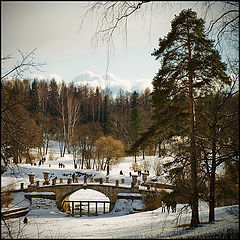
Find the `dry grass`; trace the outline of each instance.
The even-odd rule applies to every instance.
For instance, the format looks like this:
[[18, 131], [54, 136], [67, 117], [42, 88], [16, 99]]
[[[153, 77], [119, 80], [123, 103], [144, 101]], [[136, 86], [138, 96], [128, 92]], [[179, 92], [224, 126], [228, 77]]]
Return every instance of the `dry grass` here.
[[5, 207], [7, 207], [8, 208], [11, 203], [13, 199], [13, 197], [11, 193], [12, 189], [13, 191], [13, 186], [14, 185], [10, 184], [9, 185], [3, 188], [2, 187], [1, 194], [1, 209]]

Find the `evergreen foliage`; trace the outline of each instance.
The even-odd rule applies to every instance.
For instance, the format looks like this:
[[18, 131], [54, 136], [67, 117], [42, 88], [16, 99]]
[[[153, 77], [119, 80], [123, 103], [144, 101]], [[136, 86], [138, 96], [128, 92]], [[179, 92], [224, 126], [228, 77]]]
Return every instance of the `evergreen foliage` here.
[[154, 124], [158, 126], [159, 133], [164, 135], [168, 139], [174, 136], [183, 136], [187, 148], [182, 148], [181, 158], [188, 160], [191, 166], [191, 186], [192, 195], [191, 199], [192, 213], [191, 226], [195, 227], [199, 224], [198, 209], [198, 180], [197, 178], [198, 172], [197, 168], [200, 157], [198, 154], [196, 143], [196, 110], [195, 103], [196, 99], [205, 95], [216, 86], [216, 80], [228, 84], [231, 82], [225, 72], [227, 67], [221, 60], [220, 56], [214, 48], [213, 41], [208, 39], [204, 32], [204, 21], [196, 16], [198, 15], [190, 9], [181, 11], [179, 15], [175, 17], [171, 23], [171, 29], [167, 36], [159, 40], [159, 48], [154, 50], [153, 55], [160, 61], [161, 67], [153, 81], [153, 87], [154, 87], [152, 99], [154, 110], [154, 117], [153, 115]]

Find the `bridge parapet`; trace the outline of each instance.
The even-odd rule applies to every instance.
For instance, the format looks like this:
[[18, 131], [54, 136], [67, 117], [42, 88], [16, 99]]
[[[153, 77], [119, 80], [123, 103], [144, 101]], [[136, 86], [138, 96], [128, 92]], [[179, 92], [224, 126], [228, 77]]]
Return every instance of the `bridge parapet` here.
[[[52, 179], [52, 185], [50, 185], [49, 176], [49, 172], [44, 172], [44, 178], [43, 187], [38, 184], [34, 183], [34, 175], [29, 175], [29, 179], [30, 183], [28, 186], [28, 192], [54, 192], [56, 196], [56, 203], [61, 211], [61, 205], [62, 201], [72, 194], [78, 190], [83, 189], [90, 189], [98, 191], [102, 193], [109, 198], [111, 202], [116, 202], [118, 193], [137, 193], [144, 194], [148, 192], [152, 192], [157, 191], [157, 187], [155, 186], [155, 190], [152, 190], [150, 185], [149, 187], [146, 182], [141, 185], [139, 180], [137, 180], [138, 175], [132, 173], [132, 181], [130, 186], [124, 184], [124, 180], [122, 177], [120, 185], [118, 178], [115, 181], [115, 183], [110, 183], [108, 175], [106, 178], [106, 182], [103, 182], [103, 178], [90, 178], [90, 182], [87, 182], [87, 178], [85, 176], [84, 182], [80, 183], [77, 179], [74, 183], [68, 180], [72, 180], [69, 175], [65, 183], [61, 177], [57, 183], [56, 179]], [[146, 190], [142, 189], [143, 184], [147, 188]]]

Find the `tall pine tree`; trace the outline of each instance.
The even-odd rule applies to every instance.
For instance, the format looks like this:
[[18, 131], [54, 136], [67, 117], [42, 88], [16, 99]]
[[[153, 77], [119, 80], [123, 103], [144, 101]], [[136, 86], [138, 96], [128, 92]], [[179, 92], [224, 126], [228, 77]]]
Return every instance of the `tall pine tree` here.
[[[225, 64], [221, 62], [220, 56], [214, 48], [213, 41], [208, 39], [204, 32], [204, 23], [203, 19], [197, 18], [197, 14], [190, 9], [181, 12], [171, 23], [171, 29], [167, 36], [159, 40], [159, 48], [154, 50], [152, 55], [161, 61], [161, 67], [153, 81], [154, 88], [153, 93], [154, 118], [156, 123], [166, 123], [166, 116], [158, 113], [157, 109], [165, 108], [169, 118], [168, 122], [172, 123], [174, 119], [184, 113], [188, 113], [188, 119], [187, 124], [188, 128], [186, 133], [190, 142], [190, 154], [189, 159], [191, 167], [191, 178], [192, 200], [191, 204], [192, 210], [191, 227], [195, 227], [199, 225], [198, 204], [198, 185], [197, 170], [198, 158], [196, 148], [195, 104], [195, 100], [198, 96], [203, 95], [214, 86], [216, 78], [217, 79], [227, 83], [229, 80], [225, 72], [226, 68]], [[176, 121], [178, 126], [186, 124], [186, 121]], [[170, 112], [168, 106], [175, 110]], [[171, 132], [168, 127], [164, 130]], [[185, 104], [187, 109], [182, 109]], [[158, 100], [166, 98], [162, 102]], [[165, 121], [161, 121], [165, 118]]]
[[[130, 133], [132, 141], [133, 142], [134, 142], [140, 137], [140, 133], [143, 132], [143, 120], [140, 109], [139, 108], [139, 102], [138, 104], [139, 98], [139, 94], [135, 91], [134, 91], [131, 97], [131, 102], [130, 107], [131, 105], [130, 123]], [[136, 161], [136, 151], [135, 153], [135, 163]]]
[[32, 88], [30, 89], [29, 96], [28, 106], [27, 109], [31, 116], [32, 117], [36, 119], [34, 120], [39, 120], [36, 118], [39, 118], [40, 107], [38, 97], [38, 83], [36, 79], [34, 79], [34, 81], [32, 83]]

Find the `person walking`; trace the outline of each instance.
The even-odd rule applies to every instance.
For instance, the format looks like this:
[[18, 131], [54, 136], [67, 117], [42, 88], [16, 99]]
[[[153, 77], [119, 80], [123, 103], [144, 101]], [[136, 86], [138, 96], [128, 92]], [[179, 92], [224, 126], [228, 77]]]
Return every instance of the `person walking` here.
[[26, 216], [23, 221], [24, 224], [27, 224], [28, 220]]
[[172, 212], [176, 212], [176, 206], [177, 204], [175, 200], [173, 200], [172, 207]]
[[167, 212], [170, 213], [170, 204], [169, 203], [165, 204], [167, 205]]
[[76, 175], [75, 171], [72, 175], [73, 184], [75, 181]]
[[162, 212], [165, 212], [165, 208], [166, 204], [162, 201]]

